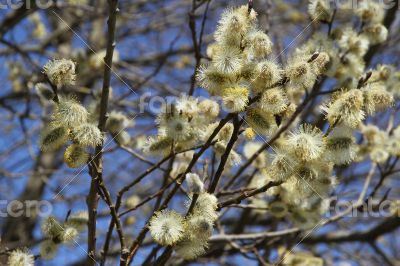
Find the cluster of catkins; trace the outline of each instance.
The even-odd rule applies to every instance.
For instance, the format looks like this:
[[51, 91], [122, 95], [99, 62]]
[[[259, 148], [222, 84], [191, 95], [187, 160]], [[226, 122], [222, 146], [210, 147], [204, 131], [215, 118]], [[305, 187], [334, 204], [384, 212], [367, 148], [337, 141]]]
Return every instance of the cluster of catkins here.
[[[210, 136], [218, 125], [216, 121], [220, 111], [219, 105], [216, 101], [209, 99], [200, 100], [196, 98], [183, 95], [177, 99], [175, 103], [164, 107], [162, 112], [158, 116], [156, 121], [159, 127], [157, 136], [151, 137], [148, 139], [143, 149], [146, 154], [155, 155], [169, 154], [172, 151], [179, 151], [191, 148], [200, 141], [206, 141]], [[217, 156], [222, 156], [224, 151], [233, 131], [233, 123], [227, 123], [219, 132], [214, 139], [217, 143], [212, 146]], [[185, 158], [189, 158], [192, 153], [189, 151], [178, 156], [176, 167], [183, 169], [185, 164]], [[228, 159], [228, 165], [234, 165], [240, 162], [240, 156], [233, 150]], [[175, 167], [173, 172], [180, 173]]]
[[[354, 13], [362, 21], [363, 27], [358, 33], [349, 26], [333, 28], [331, 33], [316, 33], [303, 46], [296, 49], [283, 67], [269, 57], [272, 52], [272, 43], [267, 35], [257, 28], [256, 13], [245, 6], [225, 11], [220, 20], [215, 35], [215, 42], [209, 46], [207, 52], [211, 62], [200, 69], [198, 76], [200, 84], [213, 95], [221, 96], [224, 109], [230, 112], [245, 112], [245, 121], [249, 128], [245, 130], [245, 136], [250, 140], [256, 135], [271, 136], [280, 126], [277, 121], [285, 122], [294, 112], [303, 99], [305, 94], [311, 90], [318, 78], [327, 77], [336, 79], [339, 88], [321, 108], [330, 125], [330, 130], [325, 134], [319, 129], [309, 124], [304, 124], [278, 139], [273, 148], [275, 152], [271, 159], [265, 154], [261, 153], [253, 165], [261, 170], [250, 184], [259, 187], [273, 180], [280, 180], [284, 182], [281, 186], [270, 190], [269, 194], [274, 196], [268, 207], [272, 214], [278, 217], [287, 217], [299, 226], [305, 228], [315, 225], [328, 206], [325, 198], [336, 183], [336, 179], [332, 174], [334, 165], [345, 165], [356, 159], [359, 148], [356, 143], [353, 134], [355, 130], [361, 130], [362, 124], [366, 117], [391, 106], [398, 91], [400, 76], [391, 65], [379, 65], [376, 70], [365, 72], [365, 63], [363, 57], [371, 45], [383, 42], [387, 36], [387, 29], [381, 24], [383, 11], [383, 7], [369, 1], [364, 1]], [[333, 11], [324, 5], [325, 1], [310, 1], [309, 12], [315, 20], [328, 23], [333, 19]], [[248, 159], [259, 149], [260, 143], [248, 142], [244, 148], [244, 154]], [[392, 150], [397, 148], [397, 141], [391, 140]], [[257, 99], [253, 105], [248, 107], [250, 99]], [[254, 201], [260, 200], [256, 197]]]
[[54, 258], [57, 252], [59, 245], [64, 244], [70, 244], [76, 243], [79, 233], [83, 231], [87, 226], [88, 216], [87, 212], [79, 212], [70, 216], [69, 216], [67, 220], [63, 222], [58, 221], [55, 217], [51, 216], [44, 220], [41, 226], [41, 229], [45, 239], [40, 246], [40, 252], [41, 258], [48, 260]]
[[203, 182], [197, 174], [189, 172], [186, 176], [186, 180], [190, 193], [190, 199], [187, 203], [188, 209], [192, 203], [193, 195], [197, 193], [198, 197], [191, 212], [184, 216], [173, 210], [165, 209], [154, 214], [150, 221], [149, 226], [151, 235], [156, 242], [163, 246], [172, 246], [177, 255], [185, 259], [193, 259], [205, 253], [208, 244], [208, 240], [212, 233], [214, 223], [218, 217], [217, 210], [217, 197], [204, 191], [204, 186]]
[[[69, 141], [71, 141], [64, 153], [64, 160], [67, 165], [72, 168], [76, 168], [86, 164], [89, 158], [88, 147], [95, 147], [103, 142], [104, 136], [97, 126], [99, 103], [99, 93], [95, 94], [95, 99], [89, 106], [89, 112], [78, 100], [71, 96], [59, 95], [47, 84], [43, 83], [38, 83], [35, 88], [42, 99], [51, 100], [55, 102], [54, 110], [51, 117], [51, 121], [44, 130], [41, 137], [40, 144], [43, 151], [53, 151], [58, 149]], [[50, 83], [58, 89], [74, 84], [76, 77], [75, 70], [76, 66], [73, 61], [65, 59], [57, 59], [51, 61], [44, 66], [44, 71]], [[106, 128], [119, 144], [126, 145], [130, 140], [130, 135], [124, 130], [133, 124], [122, 112], [112, 111], [109, 115], [106, 124]]]

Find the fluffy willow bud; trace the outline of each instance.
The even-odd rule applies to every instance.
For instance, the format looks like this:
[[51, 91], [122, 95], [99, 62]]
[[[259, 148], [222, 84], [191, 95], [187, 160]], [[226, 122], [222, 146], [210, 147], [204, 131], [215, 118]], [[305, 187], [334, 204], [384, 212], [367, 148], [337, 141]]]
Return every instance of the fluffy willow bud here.
[[247, 140], [254, 140], [256, 136], [256, 134], [254, 130], [255, 129], [253, 129], [249, 127], [250, 128], [246, 128], [244, 132], [244, 135]]
[[150, 221], [149, 228], [152, 238], [159, 244], [164, 246], [173, 245], [182, 238], [184, 230], [185, 225], [184, 223], [184, 219], [181, 215], [174, 211], [168, 210], [163, 210], [158, 212], [152, 217]]
[[364, 22], [378, 22], [378, 23], [382, 21], [384, 14], [384, 8], [383, 3], [379, 3], [374, 1], [362, 1], [358, 3], [357, 4], [357, 8], [355, 12], [356, 15]]
[[201, 101], [198, 106], [201, 113], [205, 115], [206, 118], [210, 120], [214, 120], [218, 115], [220, 111], [220, 108], [218, 103], [214, 101], [209, 99], [204, 99], [206, 100]]
[[[216, 211], [218, 205], [218, 201], [216, 197], [214, 195], [205, 192], [201, 193], [200, 193], [195, 205], [193, 212], [194, 215], [198, 215], [206, 219], [211, 223], [215, 223], [213, 222], [218, 218], [218, 214]], [[191, 200], [190, 200], [186, 203], [189, 207], [191, 203]]]
[[178, 242], [178, 243], [174, 248], [178, 256], [188, 260], [193, 259], [205, 253], [208, 246], [208, 240], [212, 233], [213, 225], [209, 220], [197, 214], [198, 215], [191, 215], [187, 218], [185, 231], [185, 235], [182, 241]]
[[330, 21], [332, 14], [332, 10], [328, 5], [328, 1], [324, 0], [310, 0], [309, 3], [308, 7], [308, 11], [310, 15], [313, 20], [328, 21]]
[[49, 260], [54, 258], [58, 250], [58, 245], [51, 240], [44, 240], [40, 245], [40, 252], [41, 258], [45, 260]]
[[60, 243], [62, 240], [62, 236], [64, 232], [64, 229], [62, 225], [55, 217], [51, 216], [50, 216], [42, 223], [41, 228], [43, 235], [49, 239], [56, 243]]
[[41, 136], [40, 143], [41, 149], [44, 151], [53, 151], [59, 148], [68, 141], [68, 129], [62, 126], [56, 126], [50, 125], [49, 127], [45, 129]]
[[196, 240], [202, 240], [207, 241], [212, 234], [213, 227], [213, 223], [208, 220], [200, 215], [191, 215], [187, 218], [186, 225], [186, 234], [188, 234], [191, 239]]
[[221, 16], [221, 19], [219, 20], [217, 29], [214, 34], [214, 37], [218, 44], [222, 44], [227, 46], [231, 46], [240, 47], [241, 40], [241, 36], [245, 36], [249, 29], [255, 21], [256, 17], [256, 13], [252, 9], [249, 15], [247, 6], [242, 6], [234, 9], [229, 9], [225, 10]]
[[79, 233], [77, 229], [73, 227], [65, 227], [63, 233], [61, 237], [61, 241], [64, 243], [67, 243], [74, 242], [77, 237]]
[[268, 90], [263, 93], [260, 102], [260, 106], [264, 111], [269, 112], [273, 114], [278, 114], [282, 112], [286, 109], [288, 104], [288, 100], [285, 94], [282, 89], [278, 88], [274, 88]]
[[130, 120], [121, 112], [112, 111], [107, 119], [106, 125], [106, 129], [112, 133], [117, 134], [123, 130], [134, 125], [132, 120]]
[[186, 175], [186, 181], [190, 192], [195, 193], [202, 193], [204, 190], [204, 184], [203, 182], [197, 174], [193, 173], [189, 173], [187, 174]]
[[363, 35], [364, 35], [369, 39], [370, 43], [374, 45], [377, 44], [382, 43], [387, 40], [388, 34], [388, 30], [384, 25], [380, 24], [373, 24], [375, 25], [370, 25], [365, 27], [363, 30]]
[[148, 154], [155, 155], [160, 155], [161, 152], [161, 154], [170, 152], [174, 140], [166, 136], [163, 136], [159, 135], [161, 136], [152, 137], [148, 138], [144, 146], [143, 151]]
[[277, 128], [277, 126], [275, 118], [273, 114], [268, 112], [266, 112], [258, 108], [249, 108], [246, 113], [246, 122], [254, 129], [257, 134], [269, 135], [273, 133]]
[[275, 180], [285, 180], [293, 173], [294, 167], [296, 164], [296, 162], [292, 157], [285, 153], [278, 151], [274, 156], [274, 158], [271, 164], [271, 168], [270, 169], [271, 173], [271, 177]]
[[88, 219], [88, 214], [86, 211], [82, 211], [75, 214], [73, 214], [70, 216], [65, 224], [66, 225], [70, 227], [76, 228], [79, 231], [83, 230], [87, 227]]
[[324, 52], [322, 52], [313, 55], [317, 55], [317, 56], [311, 63], [312, 70], [316, 76], [317, 76], [326, 72], [328, 68], [328, 66], [331, 60], [329, 54]]
[[202, 66], [200, 67], [197, 75], [197, 79], [202, 87], [206, 88], [211, 94], [215, 94], [219, 92], [220, 88], [224, 86], [228, 83], [229, 79], [229, 75], [222, 73], [216, 69], [213, 65], [209, 65], [211, 66]]
[[71, 85], [75, 83], [76, 77], [75, 70], [76, 66], [74, 62], [70, 60], [66, 59], [55, 59], [53, 60], [48, 62], [44, 67], [44, 72], [47, 76], [51, 83], [57, 86], [67, 85]]
[[35, 85], [35, 89], [40, 98], [47, 100], [52, 100], [55, 96], [55, 95], [52, 89], [48, 84], [42, 83], [38, 83]]
[[316, 77], [317, 76], [313, 73], [312, 68], [310, 63], [308, 63], [309, 58], [308, 58], [301, 56], [296, 56], [289, 60], [287, 65], [285, 69], [286, 76], [288, 77], [291, 83], [301, 86], [305, 88], [310, 88], [313, 84], [315, 81]]
[[272, 43], [270, 39], [267, 34], [260, 30], [256, 30], [251, 32], [246, 36], [245, 43], [246, 49], [248, 49], [247, 53], [249, 53], [256, 58], [262, 58], [268, 55], [272, 52]]
[[177, 244], [174, 248], [178, 256], [186, 260], [191, 260], [196, 258], [202, 255], [206, 252], [208, 245], [207, 241], [203, 241], [199, 239], [197, 240], [188, 238], [181, 241]]
[[64, 96], [59, 98], [59, 102], [56, 106], [53, 116], [54, 121], [61, 125], [69, 127], [74, 127], [87, 122], [89, 113], [84, 107], [73, 98]]
[[297, 158], [302, 161], [310, 161], [318, 159], [322, 155], [324, 148], [323, 134], [321, 130], [308, 124], [302, 124], [297, 131], [292, 132], [288, 139], [287, 145], [288, 149], [293, 155], [296, 159]]
[[226, 49], [221, 49], [214, 55], [213, 60], [212, 62], [214, 67], [220, 72], [224, 74], [232, 75], [239, 74], [241, 70], [243, 63], [242, 54], [240, 49], [239, 48], [229, 47], [224, 48]]
[[366, 85], [366, 86], [362, 88], [364, 99], [364, 107], [366, 111], [368, 114], [372, 114], [378, 111], [384, 110], [384, 109], [389, 107], [393, 104], [394, 100], [393, 95], [389, 92], [385, 88], [384, 84], [380, 83], [371, 83]]
[[367, 51], [369, 47], [369, 41], [364, 35], [360, 35], [355, 31], [351, 28], [346, 28], [343, 32], [343, 34], [341, 38], [338, 43], [340, 47], [349, 53], [352, 53], [356, 55], [363, 56]]
[[103, 135], [97, 126], [93, 124], [87, 123], [85, 123], [73, 128], [72, 131], [73, 139], [83, 146], [87, 146], [96, 147], [96, 146], [101, 144], [103, 140]]
[[346, 92], [342, 92], [336, 95], [335, 99], [331, 102], [321, 108], [326, 114], [327, 119], [331, 125], [335, 124], [340, 118], [340, 123], [341, 123], [349, 127], [354, 128], [358, 126], [364, 118], [366, 113], [362, 110], [364, 102], [363, 93], [357, 89], [353, 89]]
[[217, 52], [219, 48], [219, 45], [216, 43], [212, 43], [207, 46], [206, 53], [208, 57], [212, 59]]
[[342, 126], [336, 126], [329, 135], [326, 140], [326, 153], [328, 160], [338, 165], [346, 164], [350, 162], [354, 159], [355, 155], [355, 140], [353, 136], [352, 137], [352, 132], [351, 128], [346, 127]]
[[30, 252], [28, 249], [17, 249], [10, 252], [7, 263], [8, 266], [34, 266], [34, 257]]
[[69, 146], [68, 146], [64, 153], [64, 162], [71, 168], [77, 168], [83, 165], [87, 162], [89, 158], [89, 154], [86, 151], [84, 147], [78, 144], [73, 144]]
[[252, 82], [252, 88], [255, 93], [263, 92], [264, 90], [278, 82], [281, 79], [282, 71], [278, 65], [271, 61], [265, 60], [258, 63], [255, 69], [256, 75]]
[[245, 87], [229, 87], [231, 88], [227, 88], [223, 89], [222, 98], [224, 105], [230, 113], [231, 112], [240, 112], [244, 110], [247, 105], [248, 101], [249, 92], [247, 88]]
[[174, 110], [170, 113], [161, 113], [158, 118], [158, 121], [161, 129], [165, 130], [166, 136], [177, 141], [184, 141], [190, 139], [192, 136], [193, 130], [192, 123], [193, 119]]
[[374, 147], [370, 153], [370, 156], [371, 160], [377, 163], [383, 163], [388, 159], [390, 155], [388, 151], [383, 148], [385, 147], [381, 146], [376, 146], [378, 147]]

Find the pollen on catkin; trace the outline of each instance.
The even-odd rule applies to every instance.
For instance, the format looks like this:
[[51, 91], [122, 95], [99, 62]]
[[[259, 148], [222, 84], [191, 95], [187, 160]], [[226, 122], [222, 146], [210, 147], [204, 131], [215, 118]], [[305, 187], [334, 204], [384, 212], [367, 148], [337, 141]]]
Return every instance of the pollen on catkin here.
[[59, 87], [59, 86], [66, 85], [72, 85], [75, 83], [76, 77], [75, 71], [76, 67], [75, 63], [71, 60], [67, 59], [56, 59], [49, 61], [43, 68], [44, 72], [47, 76], [51, 83]]
[[150, 221], [149, 228], [152, 238], [159, 244], [164, 246], [173, 245], [182, 238], [184, 230], [184, 219], [181, 215], [174, 211], [170, 210], [163, 210], [158, 212], [152, 217]]
[[88, 146], [95, 147], [99, 145], [103, 142], [103, 135], [97, 126], [93, 124], [89, 123], [85, 123], [73, 128], [71, 134], [72, 132], [73, 139], [78, 143], [83, 146]]
[[214, 101], [209, 99], [205, 99], [199, 103], [199, 112], [205, 116], [209, 121], [212, 121], [219, 116], [220, 108], [217, 102]]
[[310, 60], [304, 56], [298, 55], [296, 55], [289, 60], [285, 69], [285, 74], [292, 84], [294, 84], [300, 86], [304, 88], [309, 88], [314, 84], [316, 77], [315, 73], [312, 70], [311, 64], [307, 61]]
[[279, 88], [274, 88], [264, 92], [260, 100], [260, 106], [264, 111], [269, 112], [273, 114], [278, 114], [282, 112], [286, 109], [289, 102], [283, 90]]
[[89, 158], [89, 154], [86, 151], [84, 147], [78, 144], [70, 144], [72, 145], [68, 146], [64, 153], [64, 162], [71, 168], [77, 168], [83, 165], [87, 162]]
[[264, 91], [276, 83], [280, 80], [282, 75], [282, 71], [279, 66], [275, 63], [271, 61], [267, 60], [263, 60], [257, 64], [254, 70], [255, 70], [256, 74], [255, 78], [253, 78], [252, 83], [252, 89], [255, 93], [259, 93]]
[[240, 112], [244, 110], [247, 105], [248, 101], [249, 93], [248, 89], [245, 87], [231, 87], [223, 89], [222, 97], [223, 103], [228, 112]]
[[160, 114], [158, 120], [161, 128], [165, 130], [166, 136], [170, 138], [178, 141], [182, 141], [187, 140], [192, 136], [193, 130], [191, 123], [191, 118], [186, 116], [174, 110], [169, 113], [164, 113]]
[[254, 129], [257, 134], [269, 135], [273, 133], [277, 128], [277, 126], [275, 118], [273, 114], [269, 112], [264, 111], [259, 108], [248, 108], [247, 112], [246, 113], [246, 119], [245, 121]]
[[277, 151], [271, 163], [271, 167], [270, 169], [271, 173], [271, 177], [275, 180], [286, 180], [293, 172], [293, 170], [297, 163], [290, 155], [282, 151], [277, 150]]
[[292, 132], [288, 138], [287, 146], [289, 151], [292, 152], [295, 157], [305, 162], [315, 160], [319, 158], [322, 154], [324, 150], [323, 134], [321, 130], [308, 124], [302, 124], [297, 131]]
[[65, 227], [61, 236], [61, 241], [64, 243], [68, 243], [76, 241], [75, 239], [76, 239], [79, 233], [77, 229], [73, 227]]
[[246, 37], [245, 41], [246, 51], [249, 54], [251, 59], [253, 57], [259, 59], [263, 58], [268, 55], [272, 52], [272, 43], [270, 39], [267, 34], [260, 30], [254, 30], [249, 33]]
[[59, 103], [56, 105], [53, 117], [54, 122], [61, 125], [69, 127], [74, 127], [87, 122], [89, 114], [85, 107], [84, 107], [73, 98], [72, 97], [61, 96], [59, 99]]
[[229, 47], [226, 49], [224, 49], [218, 52], [213, 58], [213, 64], [218, 71], [224, 74], [238, 74], [240, 71], [242, 67], [243, 63], [241, 52], [239, 48]]
[[230, 76], [219, 71], [212, 65], [206, 66], [202, 65], [199, 69], [196, 77], [200, 85], [206, 89], [211, 93], [209, 94], [215, 95], [219, 93], [221, 87], [228, 85], [230, 80]]
[[373, 83], [369, 83], [365, 86], [362, 89], [363, 94], [364, 98], [364, 106], [365, 110], [368, 114], [372, 114], [376, 112], [377, 111], [381, 111], [388, 107], [389, 107], [393, 104], [394, 100], [393, 95], [389, 92], [385, 88], [384, 84], [377, 82]]
[[325, 113], [327, 119], [331, 125], [339, 122], [349, 127], [354, 128], [358, 126], [365, 117], [365, 112], [363, 111], [364, 99], [362, 91], [357, 89], [353, 89], [346, 92], [345, 91], [341, 92], [336, 95], [335, 99], [321, 108]]
[[25, 249], [16, 249], [10, 252], [7, 262], [7, 265], [10, 266], [34, 266], [34, 257], [30, 252], [28, 249], [24, 248]]

